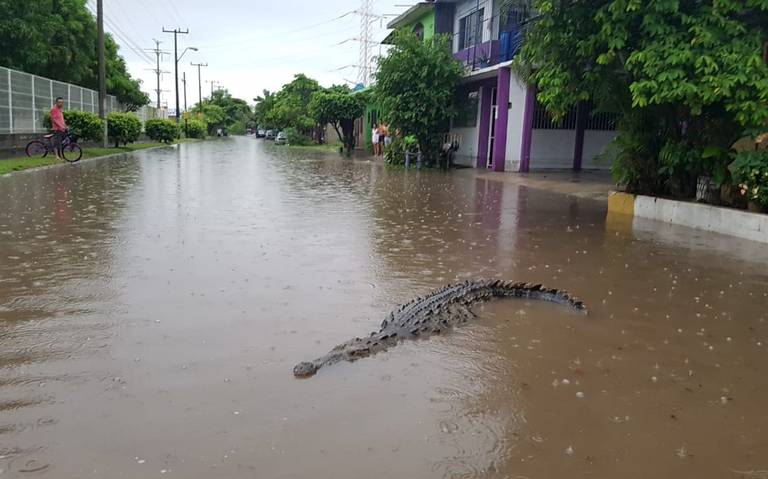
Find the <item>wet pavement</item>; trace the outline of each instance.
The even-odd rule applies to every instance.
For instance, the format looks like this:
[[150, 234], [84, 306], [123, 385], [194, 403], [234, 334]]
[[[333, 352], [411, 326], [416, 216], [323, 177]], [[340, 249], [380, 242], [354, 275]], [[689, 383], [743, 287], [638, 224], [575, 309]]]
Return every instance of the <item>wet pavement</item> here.
[[[768, 251], [753, 243], [651, 223], [633, 230], [622, 218], [606, 219], [605, 203], [532, 188], [471, 170], [448, 172], [389, 170], [377, 163], [289, 152], [250, 138], [231, 138], [0, 178], [0, 477], [111, 478], [520, 478], [757, 478], [768, 477]], [[478, 320], [451, 333], [400, 345], [375, 357], [328, 367], [309, 380], [293, 379], [293, 364], [320, 356], [342, 341], [372, 332], [392, 307], [446, 283], [477, 277], [532, 281], [572, 291], [591, 307], [586, 318], [554, 305], [507, 299], [476, 308]]]

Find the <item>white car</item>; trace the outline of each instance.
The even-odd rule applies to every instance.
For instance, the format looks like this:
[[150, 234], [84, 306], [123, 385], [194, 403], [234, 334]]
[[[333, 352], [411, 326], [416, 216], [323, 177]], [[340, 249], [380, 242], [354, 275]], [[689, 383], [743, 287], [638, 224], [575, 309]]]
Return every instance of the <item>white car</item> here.
[[279, 132], [276, 137], [275, 140], [275, 144], [278, 145], [283, 145], [287, 144], [287, 137], [285, 133], [283, 132]]

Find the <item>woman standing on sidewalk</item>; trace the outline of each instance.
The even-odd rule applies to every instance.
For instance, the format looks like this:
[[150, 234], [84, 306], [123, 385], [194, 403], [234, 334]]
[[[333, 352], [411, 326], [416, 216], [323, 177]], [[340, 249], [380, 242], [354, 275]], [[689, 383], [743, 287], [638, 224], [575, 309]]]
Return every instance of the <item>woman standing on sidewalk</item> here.
[[380, 130], [378, 124], [374, 124], [372, 130], [372, 134], [373, 156], [379, 156], [379, 150]]

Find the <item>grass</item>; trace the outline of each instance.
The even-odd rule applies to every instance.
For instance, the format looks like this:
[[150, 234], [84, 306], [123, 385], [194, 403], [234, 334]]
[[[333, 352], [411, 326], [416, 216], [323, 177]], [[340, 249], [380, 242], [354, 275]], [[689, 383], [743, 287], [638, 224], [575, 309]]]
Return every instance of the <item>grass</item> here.
[[[44, 158], [36, 158], [20, 157], [8, 159], [0, 159], [0, 175], [6, 174], [11, 172], [42, 167], [45, 166], [63, 163], [62, 161], [56, 159], [55, 155], [51, 154]], [[161, 143], [151, 143], [138, 143], [116, 148], [112, 147], [106, 148], [87, 147], [83, 149], [83, 159], [91, 159], [121, 153], [128, 153], [145, 149], [167, 146]], [[201, 141], [197, 139], [181, 139], [176, 143], [191, 143]]]

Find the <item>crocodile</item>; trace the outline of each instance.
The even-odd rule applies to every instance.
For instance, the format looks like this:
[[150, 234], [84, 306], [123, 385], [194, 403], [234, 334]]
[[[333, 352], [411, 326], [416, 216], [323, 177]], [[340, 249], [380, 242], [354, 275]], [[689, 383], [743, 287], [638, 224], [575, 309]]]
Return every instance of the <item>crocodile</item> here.
[[386, 350], [395, 345], [401, 340], [418, 338], [440, 333], [456, 325], [465, 323], [475, 317], [470, 308], [473, 304], [496, 298], [523, 298], [541, 300], [565, 305], [578, 312], [586, 314], [587, 310], [583, 302], [565, 291], [546, 288], [539, 284], [498, 280], [476, 280], [447, 286], [399, 307], [384, 319], [379, 330], [364, 338], [354, 338], [335, 347], [327, 354], [312, 361], [301, 362], [294, 367], [293, 372], [297, 378], [307, 378], [313, 376], [320, 368], [345, 360], [351, 362]]

